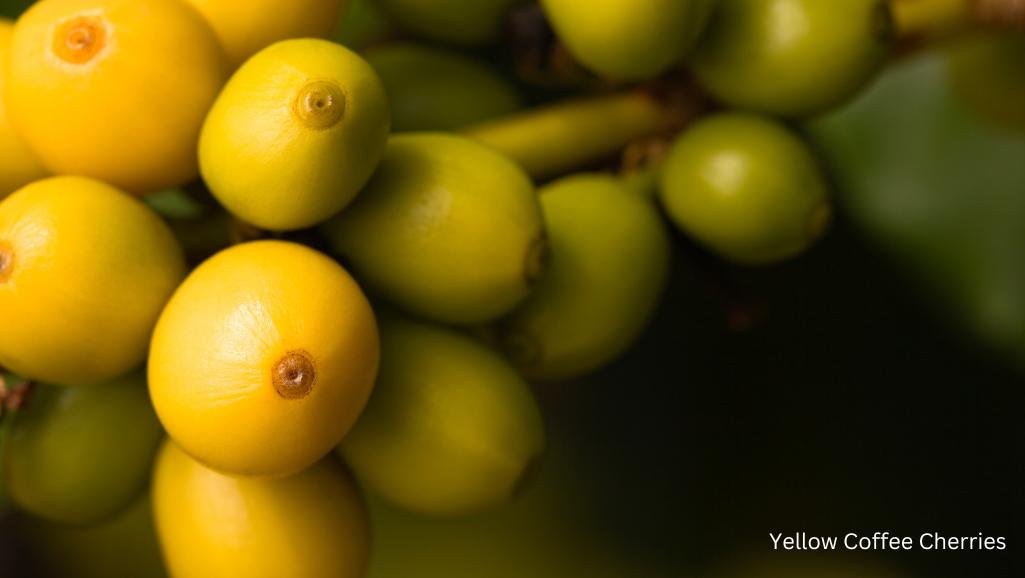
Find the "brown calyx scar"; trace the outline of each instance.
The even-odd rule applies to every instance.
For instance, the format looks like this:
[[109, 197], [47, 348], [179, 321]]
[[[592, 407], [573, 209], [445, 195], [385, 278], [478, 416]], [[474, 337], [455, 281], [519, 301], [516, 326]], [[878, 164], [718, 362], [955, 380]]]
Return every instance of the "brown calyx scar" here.
[[279, 396], [285, 399], [300, 399], [306, 397], [312, 390], [316, 381], [316, 367], [311, 355], [304, 350], [292, 350], [287, 353], [276, 362], [272, 369], [272, 381], [275, 389]]
[[106, 24], [102, 18], [92, 15], [80, 15], [66, 21], [57, 27], [53, 40], [53, 52], [61, 59], [72, 64], [84, 64], [92, 60], [104, 49], [108, 41], [108, 32]]

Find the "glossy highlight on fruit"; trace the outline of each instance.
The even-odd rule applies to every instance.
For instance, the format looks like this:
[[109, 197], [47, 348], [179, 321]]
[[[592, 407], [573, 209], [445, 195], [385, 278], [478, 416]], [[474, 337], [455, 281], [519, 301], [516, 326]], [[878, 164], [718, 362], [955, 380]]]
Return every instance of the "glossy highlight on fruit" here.
[[234, 246], [205, 261], [184, 282], [167, 305], [154, 331], [148, 364], [150, 393], [158, 414], [169, 435], [188, 453], [213, 469], [238, 475], [287, 476], [310, 466], [336, 446], [362, 410], [373, 386], [378, 360], [378, 337], [373, 312], [358, 286], [342, 267], [313, 249], [285, 241], [260, 241]]
[[4, 102], [3, 96], [8, 75], [7, 58], [13, 30], [13, 22], [0, 18], [0, 200], [19, 188], [46, 175], [46, 170], [11, 123]]
[[543, 0], [542, 4], [554, 29], [576, 59], [599, 74], [615, 80], [641, 80], [655, 77], [681, 61], [695, 44], [707, 21], [715, 0], [594, 0], [583, 2], [576, 0]]
[[547, 244], [539, 205], [530, 179], [512, 161], [468, 139], [437, 133], [411, 133], [392, 137], [377, 173], [354, 204], [324, 227], [334, 250], [344, 256], [367, 287], [407, 311], [437, 321], [463, 325], [484, 322], [504, 314], [522, 300], [543, 273], [547, 258]]
[[153, 458], [164, 434], [148, 399], [145, 381], [141, 374], [133, 374], [106, 383], [77, 388], [39, 385], [24, 408], [15, 413], [4, 464], [4, 470], [12, 500], [22, 509], [52, 521], [78, 525], [93, 524], [110, 518], [134, 503], [148, 485]]
[[544, 429], [538, 409], [526, 383], [501, 356], [468, 336], [451, 329], [387, 315], [382, 321], [382, 370], [371, 401], [352, 432], [344, 439], [340, 450], [361, 481], [374, 492], [403, 507], [433, 515], [462, 515], [493, 507], [512, 499], [533, 472], [544, 449]]
[[172, 443], [167, 443], [160, 453], [154, 476], [153, 500], [158, 536], [170, 574], [176, 578], [238, 577], [251, 578], [359, 578], [364, 576], [369, 560], [370, 530], [365, 504], [350, 476], [338, 459], [331, 455], [303, 472], [290, 477], [275, 479], [234, 478], [208, 469], [188, 456]]
[[388, 94], [392, 116], [392, 128], [396, 131], [453, 130], [474, 123], [505, 115], [522, 107], [522, 99], [510, 81], [491, 69], [482, 62], [454, 51], [410, 43], [391, 43], [365, 50], [365, 57], [381, 77]]
[[700, 120], [677, 139], [666, 161], [661, 181], [661, 199], [671, 219], [684, 231], [704, 246], [726, 258], [744, 264], [768, 264], [792, 257], [802, 252], [823, 235], [830, 221], [831, 209], [827, 185], [815, 158], [806, 144], [780, 123], [760, 116], [736, 113], [723, 113]]
[[376, 168], [385, 146], [389, 130], [389, 114], [386, 93], [376, 73], [362, 58], [340, 45], [316, 38], [281, 41], [256, 54], [235, 73], [216, 101], [203, 127], [199, 148], [202, 175], [214, 196], [233, 214], [258, 227], [273, 230], [289, 230], [309, 227], [324, 221], [350, 203]]
[[481, 45], [498, 40], [504, 18], [518, 0], [376, 0], [396, 22], [402, 28], [420, 37], [430, 40], [464, 46]]
[[541, 189], [540, 198], [549, 236], [552, 254], [549, 269], [528, 299], [498, 325], [499, 338], [503, 347], [526, 376], [538, 380], [563, 380], [582, 376], [615, 360], [636, 340], [657, 307], [669, 274], [671, 249], [668, 231], [650, 197], [638, 191], [631, 190], [619, 179], [607, 175], [581, 174], [561, 179]]
[[724, 103], [736, 107], [778, 115], [798, 117], [813, 115], [841, 105], [866, 85], [882, 67], [892, 40], [892, 24], [887, 0], [719, 0], [708, 27], [691, 61], [691, 69], [704, 89]]
[[54, 173], [82, 175], [97, 178], [134, 193], [143, 194], [186, 183], [197, 176], [196, 143], [202, 122], [227, 73], [223, 52], [211, 28], [197, 12], [179, 0], [64, 0], [38, 2], [17, 21], [10, 50], [6, 97], [9, 117], [44, 165]]
[[4, 320], [0, 337], [0, 365], [25, 376], [45, 382], [71, 385], [98, 383], [130, 371], [144, 361], [150, 334], [165, 303], [186, 272], [183, 253], [167, 225], [140, 201], [108, 185], [84, 177], [54, 177], [29, 184], [0, 203], [0, 319]]
[[278, 41], [295, 38], [328, 38], [334, 30], [347, 0], [289, 0], [285, 2], [274, 0], [185, 0], [196, 8], [212, 26], [227, 54], [229, 63], [233, 69], [262, 49]]

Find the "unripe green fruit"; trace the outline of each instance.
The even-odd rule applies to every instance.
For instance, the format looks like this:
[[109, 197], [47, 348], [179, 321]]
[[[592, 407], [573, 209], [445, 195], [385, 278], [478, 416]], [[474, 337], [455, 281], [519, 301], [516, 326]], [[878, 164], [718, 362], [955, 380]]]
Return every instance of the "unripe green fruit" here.
[[391, 36], [395, 33], [394, 24], [378, 4], [377, 0], [349, 0], [345, 8], [344, 13], [335, 36], [336, 41], [355, 50], [370, 46]]
[[377, 166], [389, 133], [389, 114], [385, 90], [375, 72], [362, 58], [341, 45], [319, 39], [296, 39], [279, 42], [257, 53], [238, 69], [215, 102], [203, 126], [199, 144], [200, 170], [211, 192], [231, 213], [252, 224], [269, 230], [291, 230], [315, 226], [349, 205]]
[[386, 315], [382, 322], [382, 365], [377, 384], [364, 414], [341, 444], [341, 451], [363, 483], [373, 491], [399, 505], [423, 513], [438, 515], [466, 514], [498, 505], [512, 498], [538, 461], [545, 446], [542, 419], [526, 383], [501, 356], [468, 336], [453, 330]]
[[962, 101], [981, 116], [997, 124], [1020, 131], [1025, 131], [1025, 36], [1018, 32], [995, 33], [991, 32], [959, 40], [948, 47], [947, 56], [951, 84]]
[[377, 0], [393, 19], [404, 29], [422, 38], [451, 44], [467, 46], [480, 45], [495, 41], [499, 38], [503, 21], [508, 11], [520, 0]]
[[389, 99], [392, 116], [392, 127], [394, 131], [452, 130], [507, 114], [522, 107], [521, 98], [512, 84], [505, 78], [481, 62], [453, 51], [409, 43], [398, 43], [379, 46], [366, 51], [364, 56], [382, 79]]
[[730, 260], [745, 264], [767, 264], [795, 256], [803, 251], [821, 236], [829, 223], [831, 211], [826, 182], [813, 154], [805, 143], [781, 124], [759, 116], [736, 113], [722, 113], [699, 121], [678, 138], [667, 158], [661, 181], [661, 199], [672, 220], [685, 232], [707, 248]]
[[540, 190], [540, 197], [552, 251], [550, 267], [530, 297], [499, 325], [501, 342], [525, 375], [532, 379], [551, 380], [575, 378], [595, 370], [619, 357], [638, 337], [656, 308], [668, 277], [670, 265], [670, 241], [666, 227], [650, 198], [610, 176], [585, 174], [564, 178]]
[[392, 137], [377, 173], [354, 204], [324, 227], [334, 250], [342, 255], [369, 289], [408, 311], [436, 321], [457, 324], [484, 323], [503, 315], [524, 299], [543, 271], [547, 250], [541, 212], [531, 181], [516, 164], [488, 148], [462, 137], [430, 133], [412, 133]]
[[112, 519], [99, 524], [86, 527], [69, 526], [29, 517], [20, 519], [17, 528], [25, 546], [26, 557], [41, 578], [104, 578], [121, 577], [142, 578], [163, 578], [167, 576], [155, 532], [151, 501], [145, 494], [123, 512]]
[[640, 80], [655, 77], [683, 59], [693, 46], [704, 28], [715, 0], [593, 0], [585, 2], [578, 0], [543, 0], [542, 5], [558, 35], [576, 59], [587, 67], [604, 76], [618, 80]]
[[842, 104], [865, 86], [881, 67], [888, 52], [892, 27], [887, 0], [720, 0], [707, 30], [692, 59], [692, 69], [702, 87], [720, 101], [731, 106], [780, 115], [800, 117], [819, 113]]
[[92, 524], [113, 516], [134, 502], [147, 486], [153, 457], [164, 434], [149, 401], [144, 378], [137, 374], [103, 384], [84, 387], [39, 386], [25, 407], [15, 414], [5, 460], [6, 475], [12, 500], [20, 507], [40, 517], [71, 524]]

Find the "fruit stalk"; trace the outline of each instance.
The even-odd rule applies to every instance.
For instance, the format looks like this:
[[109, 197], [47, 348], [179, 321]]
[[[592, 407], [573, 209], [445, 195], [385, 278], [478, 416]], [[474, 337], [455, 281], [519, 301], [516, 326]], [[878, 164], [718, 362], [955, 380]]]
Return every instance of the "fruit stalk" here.
[[546, 179], [597, 163], [612, 156], [636, 140], [658, 134], [674, 132], [699, 113], [703, 106], [701, 97], [693, 90], [677, 90], [663, 96], [652, 90], [643, 89], [594, 97], [568, 100], [468, 127], [464, 134], [503, 153], [517, 162], [535, 179]]
[[1025, 0], [891, 0], [895, 25], [899, 36], [903, 38], [942, 37], [978, 27], [999, 27], [1025, 29]]

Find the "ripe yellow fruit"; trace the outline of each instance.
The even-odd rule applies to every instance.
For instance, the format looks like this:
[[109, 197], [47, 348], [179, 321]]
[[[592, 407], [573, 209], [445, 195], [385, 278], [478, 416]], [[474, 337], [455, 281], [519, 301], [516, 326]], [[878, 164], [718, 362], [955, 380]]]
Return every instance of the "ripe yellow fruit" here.
[[7, 74], [7, 56], [13, 30], [13, 23], [5, 19], [0, 19], [0, 200], [15, 190], [32, 181], [43, 177], [46, 173], [45, 169], [12, 125], [6, 111], [3, 96]]
[[108, 185], [82, 177], [52, 177], [27, 186], [0, 202], [0, 364], [15, 372], [41, 381], [63, 384], [93, 383], [108, 380], [143, 363], [150, 334], [164, 304], [186, 272], [183, 253], [168, 226], [140, 201]]
[[230, 67], [236, 68], [252, 55], [278, 41], [295, 38], [328, 38], [334, 31], [347, 0], [289, 0], [285, 3], [278, 0], [185, 0], [199, 10], [213, 27], [227, 54]]
[[10, 52], [10, 68], [6, 91], [8, 115], [45, 166], [53, 172], [94, 177], [140, 195], [187, 182], [197, 176], [196, 144], [202, 123], [227, 74], [224, 54], [211, 28], [196, 11], [179, 0], [66, 0], [38, 2], [17, 21]]
[[323, 221], [340, 211], [354, 198], [376, 168], [386, 144], [390, 122], [386, 92], [376, 73], [362, 58], [341, 45], [315, 38], [282, 41], [256, 54], [237, 71], [215, 103], [202, 130], [199, 153], [202, 174], [212, 193], [230, 212], [250, 223], [273, 231], [306, 228]]
[[361, 281], [406, 311], [443, 323], [472, 324], [494, 320], [523, 300], [544, 270], [547, 247], [541, 213], [532, 183], [523, 171], [511, 161], [487, 147], [462, 137], [431, 133], [410, 133], [392, 137], [381, 166], [355, 204], [324, 226], [334, 249], [348, 259]]
[[532, 474], [545, 448], [544, 429], [539, 410], [526, 383], [497, 352], [455, 330], [390, 316], [382, 320], [382, 373], [367, 409], [340, 447], [362, 483], [390, 501], [418, 512], [437, 515], [458, 515], [479, 511], [509, 501]]
[[369, 560], [370, 528], [366, 507], [356, 487], [340, 462], [332, 456], [296, 476], [272, 480], [229, 477], [211, 470], [194, 461], [172, 443], [167, 443], [159, 456], [155, 471], [153, 498], [158, 537], [170, 574], [176, 578], [238, 577], [243, 578], [361, 578], [365, 573]]
[[151, 398], [166, 431], [185, 451], [206, 465], [224, 472], [242, 475], [286, 476], [310, 466], [336, 446], [364, 408], [376, 375], [379, 343], [373, 313], [361, 290], [343, 268], [324, 255], [298, 244], [278, 241], [260, 241], [236, 246], [221, 252], [198, 267], [177, 290], [162, 314], [153, 335], [148, 366]]

